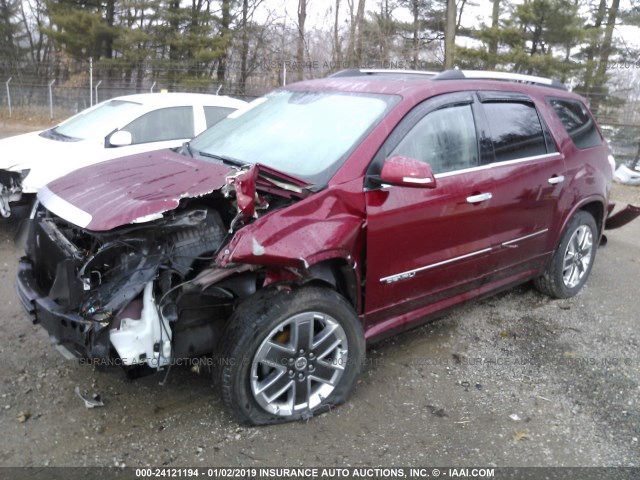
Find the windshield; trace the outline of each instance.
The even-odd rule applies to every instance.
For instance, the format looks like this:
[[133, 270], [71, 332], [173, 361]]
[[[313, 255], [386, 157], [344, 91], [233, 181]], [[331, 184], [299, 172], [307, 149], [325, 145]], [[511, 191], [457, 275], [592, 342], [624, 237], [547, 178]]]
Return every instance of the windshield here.
[[190, 143], [191, 151], [203, 157], [222, 158], [242, 163], [258, 163], [278, 170], [317, 185], [325, 185], [346, 157], [372, 127], [382, 118], [384, 114], [398, 98], [388, 95], [375, 95], [320, 91], [278, 91], [257, 100], [235, 112], [212, 128], [206, 131]]
[[112, 100], [104, 103], [93, 109], [86, 110], [68, 119], [53, 129], [56, 134], [62, 135], [76, 139], [84, 139], [91, 136], [95, 136], [99, 132], [103, 135], [111, 132], [104, 132], [105, 126], [109, 129], [115, 129], [121, 118], [130, 117], [131, 113], [138, 110], [142, 111], [142, 104], [120, 100]]

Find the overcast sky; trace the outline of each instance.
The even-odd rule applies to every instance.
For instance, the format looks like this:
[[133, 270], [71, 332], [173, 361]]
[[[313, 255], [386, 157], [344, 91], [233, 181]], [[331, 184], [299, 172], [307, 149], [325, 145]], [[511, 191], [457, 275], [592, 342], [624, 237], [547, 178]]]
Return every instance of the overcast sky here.
[[[328, 10], [335, 4], [335, 0], [309, 0], [307, 10], [307, 28], [315, 27], [329, 29], [333, 27], [333, 14], [329, 14]], [[465, 5], [462, 23], [465, 27], [479, 26], [483, 22], [489, 24], [491, 20], [491, 0], [472, 0]], [[282, 15], [287, 14], [287, 24], [294, 26], [297, 24], [297, 12], [298, 0], [264, 0], [265, 9], [278, 12]], [[637, 27], [626, 27], [620, 24], [616, 29], [615, 33], [619, 40], [631, 47], [640, 48], [640, 38]], [[408, 10], [400, 8], [394, 11], [394, 15], [398, 20], [410, 21], [411, 17]], [[348, 15], [348, 0], [342, 0], [340, 5], [342, 22], [346, 26]], [[367, 0], [366, 11], [374, 11], [380, 9], [380, 0]], [[621, 0], [621, 8], [629, 8], [632, 0]], [[512, 0], [511, 3], [518, 3], [523, 0]]]

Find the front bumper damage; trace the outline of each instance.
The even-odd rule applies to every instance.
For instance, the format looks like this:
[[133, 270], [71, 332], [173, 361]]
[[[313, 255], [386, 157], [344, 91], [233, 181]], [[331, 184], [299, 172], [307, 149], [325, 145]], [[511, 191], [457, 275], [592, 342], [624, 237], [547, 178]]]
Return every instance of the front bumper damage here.
[[[181, 282], [190, 271], [193, 259], [216, 248], [223, 236], [218, 217], [205, 211], [192, 211], [164, 222], [155, 229], [136, 229], [125, 235], [111, 233], [104, 236], [90, 234], [57, 218], [39, 218], [28, 221], [25, 248], [27, 255], [20, 260], [17, 277], [17, 291], [21, 302], [33, 323], [38, 323], [46, 330], [54, 344], [65, 356], [90, 359], [97, 365], [147, 366], [156, 369], [167, 365], [176, 354], [182, 355], [191, 349], [198, 354], [198, 343], [173, 346], [173, 336], [176, 326], [178, 306], [174, 302], [177, 298], [170, 294], [177, 282]], [[190, 318], [191, 326], [198, 326], [198, 319]], [[202, 334], [211, 342], [211, 332]], [[158, 296], [167, 301], [160, 302]]]
[[71, 356], [79, 358], [108, 358], [109, 342], [108, 322], [94, 322], [86, 319], [77, 314], [70, 312], [64, 307], [58, 304], [42, 292], [37, 284], [33, 265], [28, 259], [22, 258], [19, 263], [17, 277], [17, 288], [18, 296], [25, 310], [34, 324], [40, 324], [48, 333], [53, 344], [60, 349], [67, 358]]

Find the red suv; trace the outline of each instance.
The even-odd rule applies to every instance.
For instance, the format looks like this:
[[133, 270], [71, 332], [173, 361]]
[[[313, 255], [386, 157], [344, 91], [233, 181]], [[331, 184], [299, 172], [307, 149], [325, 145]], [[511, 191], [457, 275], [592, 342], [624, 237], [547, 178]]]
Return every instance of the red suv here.
[[81, 169], [46, 186], [38, 195], [41, 205], [31, 216], [17, 280], [19, 296], [34, 322], [42, 324], [64, 355], [85, 358], [99, 365], [117, 364], [134, 373], [209, 359], [225, 403], [240, 421], [263, 424], [310, 417], [346, 400], [364, 363], [365, 343], [419, 324], [452, 305], [533, 279], [540, 291], [557, 298], [575, 296], [588, 278], [609, 210], [608, 198], [612, 175], [605, 142], [583, 99], [552, 80], [529, 76], [455, 70], [433, 75], [407, 72], [348, 70], [326, 79], [303, 82], [279, 89], [239, 110], [180, 149], [139, 154]]

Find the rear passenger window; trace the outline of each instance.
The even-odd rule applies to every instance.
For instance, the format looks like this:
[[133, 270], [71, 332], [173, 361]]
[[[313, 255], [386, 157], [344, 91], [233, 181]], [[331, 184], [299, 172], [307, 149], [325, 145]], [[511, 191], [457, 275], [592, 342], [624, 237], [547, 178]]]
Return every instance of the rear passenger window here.
[[495, 162], [513, 160], [547, 154], [545, 138], [538, 114], [534, 106], [527, 103], [500, 102], [498, 103], [487, 103], [483, 104], [490, 128], [490, 137], [495, 153]]
[[441, 173], [473, 167], [478, 165], [478, 151], [476, 131], [471, 105], [459, 105], [436, 110], [426, 115], [411, 129], [391, 154], [408, 156], [429, 163], [435, 173]]
[[207, 129], [219, 122], [226, 117], [236, 109], [225, 107], [205, 106], [204, 110], [206, 121]]
[[602, 140], [598, 132], [594, 121], [583, 104], [577, 101], [554, 99], [547, 100], [560, 119], [570, 137], [578, 148], [583, 149], [594, 147], [602, 144]]

